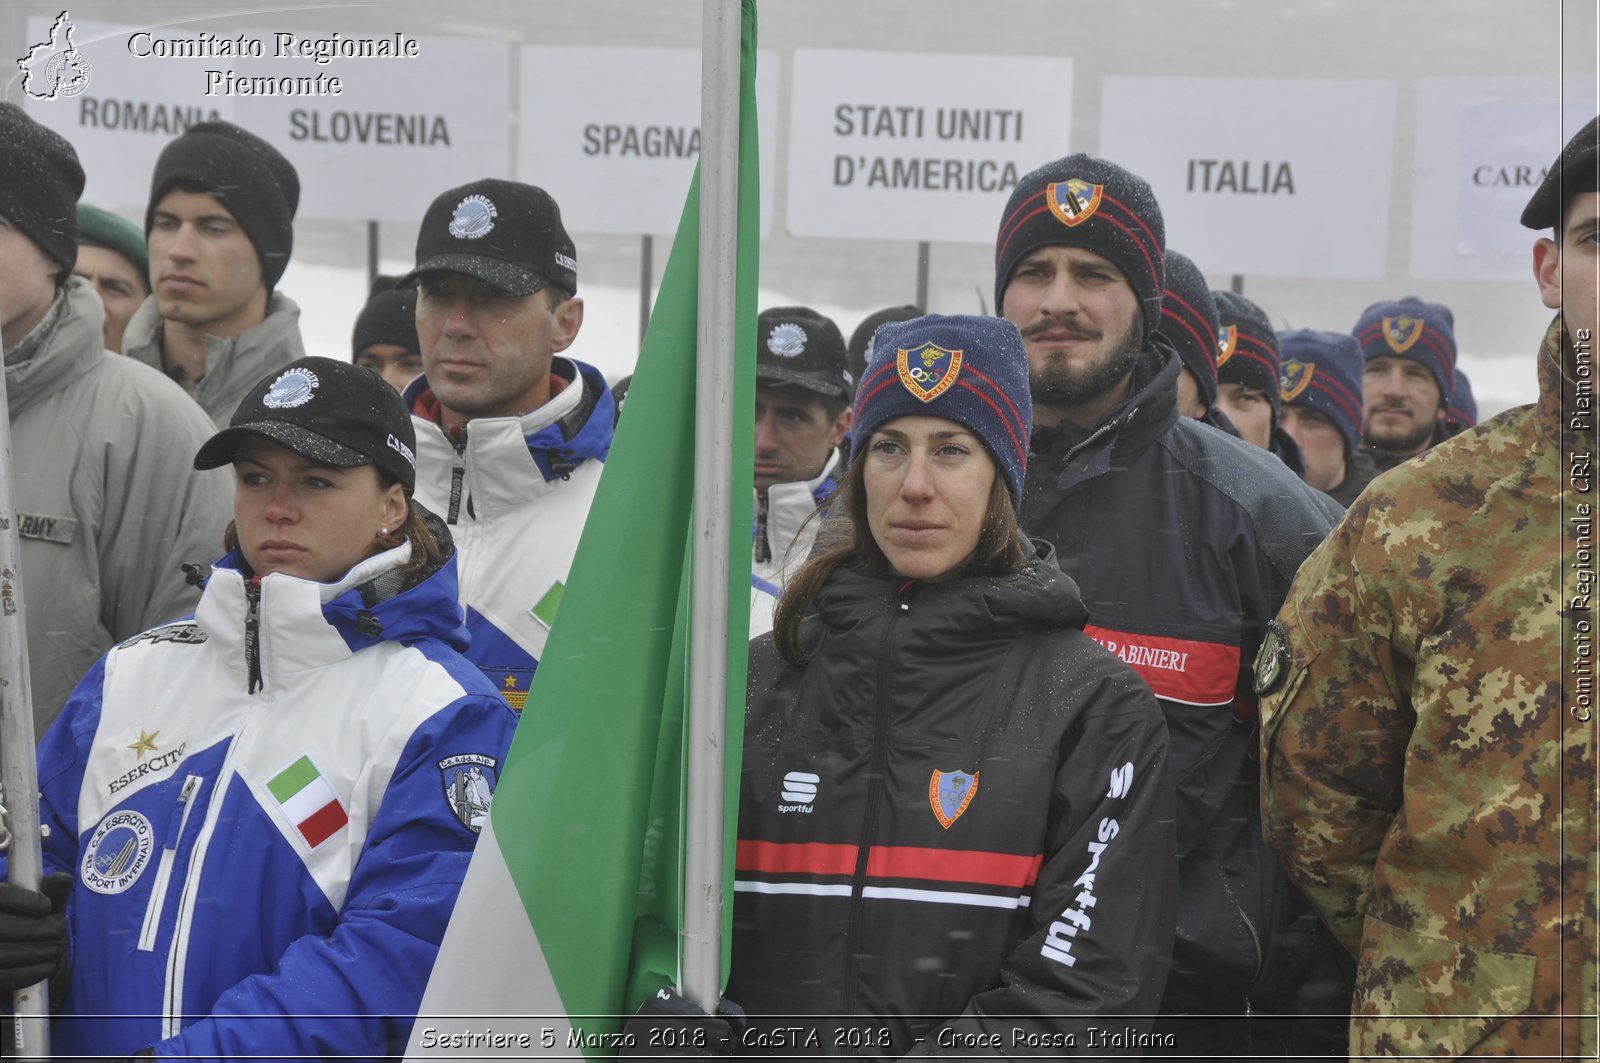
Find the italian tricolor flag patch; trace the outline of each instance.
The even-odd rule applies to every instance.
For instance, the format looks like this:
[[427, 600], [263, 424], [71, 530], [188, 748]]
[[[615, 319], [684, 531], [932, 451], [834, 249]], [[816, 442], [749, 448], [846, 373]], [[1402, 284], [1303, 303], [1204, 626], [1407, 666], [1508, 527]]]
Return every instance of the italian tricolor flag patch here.
[[302, 756], [267, 782], [267, 788], [309, 847], [314, 849], [346, 825], [348, 816], [332, 787], [306, 755]]

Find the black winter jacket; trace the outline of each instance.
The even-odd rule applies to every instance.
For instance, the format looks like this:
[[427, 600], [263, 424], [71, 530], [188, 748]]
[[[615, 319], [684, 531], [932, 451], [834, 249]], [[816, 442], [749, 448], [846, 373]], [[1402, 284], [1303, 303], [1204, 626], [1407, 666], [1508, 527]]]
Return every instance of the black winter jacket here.
[[1085, 631], [1134, 667], [1160, 698], [1168, 725], [1176, 783], [1180, 891], [1178, 930], [1163, 1013], [1242, 1014], [1246, 994], [1261, 969], [1287, 886], [1262, 840], [1255, 756], [1255, 705], [1248, 674], [1254, 655], [1302, 560], [1323, 538], [1340, 512], [1330, 499], [1301, 482], [1275, 455], [1176, 413], [1177, 358], [1159, 337], [1136, 366], [1133, 393], [1091, 431], [1069, 425], [1036, 429], [1024, 487], [1023, 529], [1055, 545], [1061, 569], [1076, 581], [1091, 617]]
[[1144, 683], [1080, 631], [1085, 613], [1072, 583], [1043, 555], [1012, 578], [916, 583], [841, 568], [822, 589], [803, 630], [816, 655], [801, 669], [782, 661], [769, 634], [753, 642], [741, 797], [731, 975], [727, 994], [753, 1017], [745, 1050], [896, 1057], [907, 1053], [973, 1055], [1093, 1052], [1098, 1038], [1147, 1028], [1165, 979], [1173, 930], [1176, 886], [1171, 775], [1162, 716]]

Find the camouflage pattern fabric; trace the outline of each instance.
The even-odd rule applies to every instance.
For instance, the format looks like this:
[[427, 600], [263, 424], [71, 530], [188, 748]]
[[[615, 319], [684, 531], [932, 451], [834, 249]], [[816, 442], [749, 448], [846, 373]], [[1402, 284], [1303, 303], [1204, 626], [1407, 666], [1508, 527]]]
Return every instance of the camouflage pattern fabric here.
[[1263, 806], [1266, 835], [1286, 867], [1359, 963], [1350, 1033], [1352, 1057], [1481, 1055], [1596, 1058], [1596, 739], [1592, 595], [1595, 567], [1593, 391], [1574, 383], [1582, 370], [1557, 316], [1539, 353], [1540, 401], [1485, 422], [1376, 480], [1300, 571], [1257, 662], [1263, 729]]

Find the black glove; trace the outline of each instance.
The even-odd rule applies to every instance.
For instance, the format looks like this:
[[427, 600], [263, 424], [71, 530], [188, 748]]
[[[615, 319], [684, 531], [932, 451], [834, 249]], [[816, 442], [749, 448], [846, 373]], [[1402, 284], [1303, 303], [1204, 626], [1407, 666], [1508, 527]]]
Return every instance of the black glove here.
[[708, 1015], [700, 1007], [669, 988], [663, 988], [642, 1003], [638, 1010], [623, 1026], [623, 1043], [617, 1055], [634, 1059], [679, 1058], [729, 1059], [740, 1045], [736, 1039], [745, 1027], [745, 1014], [737, 1005], [725, 1000], [720, 1003], [717, 1016]]
[[64, 996], [71, 969], [65, 908], [74, 883], [73, 877], [65, 872], [57, 872], [44, 877], [41, 893], [9, 882], [0, 882], [0, 989], [11, 992], [49, 979], [52, 1005], [58, 1007]]

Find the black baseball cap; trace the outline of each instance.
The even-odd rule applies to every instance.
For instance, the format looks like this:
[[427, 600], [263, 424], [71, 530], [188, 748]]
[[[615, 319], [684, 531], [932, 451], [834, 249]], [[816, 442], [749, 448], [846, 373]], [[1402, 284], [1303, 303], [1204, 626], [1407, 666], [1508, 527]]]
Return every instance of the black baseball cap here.
[[415, 485], [415, 432], [410, 415], [398, 393], [377, 374], [355, 364], [309, 355], [262, 379], [249, 392], [234, 413], [227, 428], [212, 436], [195, 455], [194, 468], [208, 470], [233, 463], [244, 437], [261, 436], [321, 465], [344, 468], [372, 464], [396, 477], [410, 495]]
[[552, 283], [570, 294], [576, 294], [577, 270], [575, 246], [562, 224], [559, 207], [546, 191], [531, 185], [499, 179], [483, 179], [446, 191], [432, 202], [423, 219], [416, 244], [416, 268], [400, 280], [403, 285], [413, 284], [422, 273], [438, 271], [456, 272], [477, 278], [512, 296], [530, 296]]
[[759, 315], [757, 326], [757, 378], [759, 382], [800, 387], [848, 402], [854, 390], [854, 382], [849, 370], [846, 346], [840, 330], [832, 320], [807, 307], [782, 307], [765, 310]]
[[1535, 230], [1555, 229], [1559, 224], [1566, 206], [1573, 197], [1586, 193], [1600, 192], [1600, 115], [1587, 124], [1567, 143], [1524, 209], [1520, 219], [1522, 226]]

